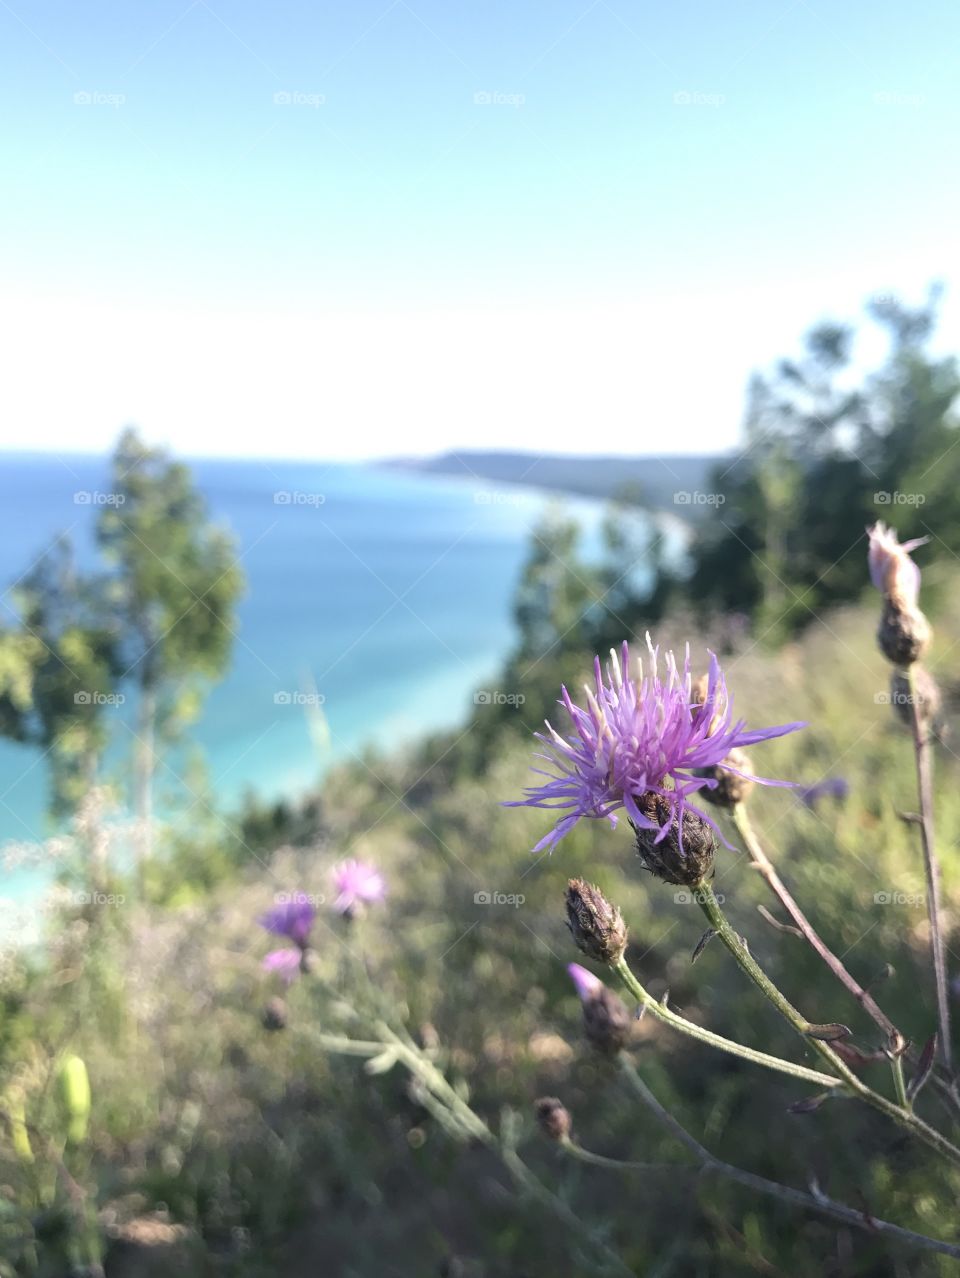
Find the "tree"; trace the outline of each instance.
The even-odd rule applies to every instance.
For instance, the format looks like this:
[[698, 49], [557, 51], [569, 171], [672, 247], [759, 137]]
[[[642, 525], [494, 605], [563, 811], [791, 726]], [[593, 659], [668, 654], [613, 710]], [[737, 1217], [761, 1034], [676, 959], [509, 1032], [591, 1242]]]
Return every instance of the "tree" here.
[[51, 814], [59, 817], [71, 812], [96, 779], [99, 761], [108, 737], [108, 715], [120, 702], [114, 690], [118, 672], [117, 632], [105, 603], [101, 579], [78, 572], [71, 542], [61, 536], [20, 581], [13, 592], [19, 623], [0, 632], [0, 733], [42, 750], [49, 763], [51, 782]]
[[111, 495], [98, 520], [97, 539], [110, 566], [109, 594], [119, 623], [125, 677], [135, 686], [137, 695], [136, 746], [134, 753], [134, 807], [142, 832], [140, 856], [142, 865], [151, 852], [152, 796], [158, 741], [172, 741], [197, 712], [206, 685], [223, 673], [229, 659], [234, 634], [235, 606], [245, 583], [230, 534], [208, 521], [206, 506], [186, 466], [171, 460], [165, 451], [148, 447], [131, 428], [120, 437], [113, 459]]
[[951, 544], [960, 533], [960, 437], [953, 411], [960, 389], [956, 360], [932, 355], [928, 346], [935, 329], [938, 291], [933, 289], [925, 305], [913, 310], [890, 298], [872, 303], [867, 312], [889, 337], [889, 352], [881, 367], [853, 386], [853, 330], [841, 324], [821, 324], [808, 333], [800, 360], [782, 360], [770, 374], [753, 378], [748, 402], [746, 447], [712, 481], [726, 497], [698, 530], [692, 550], [687, 595], [702, 611], [742, 609], [752, 613], [760, 633], [780, 635], [810, 622], [822, 608], [857, 597], [866, 583], [860, 546], [866, 525], [880, 518], [894, 524], [904, 537], [931, 534]]

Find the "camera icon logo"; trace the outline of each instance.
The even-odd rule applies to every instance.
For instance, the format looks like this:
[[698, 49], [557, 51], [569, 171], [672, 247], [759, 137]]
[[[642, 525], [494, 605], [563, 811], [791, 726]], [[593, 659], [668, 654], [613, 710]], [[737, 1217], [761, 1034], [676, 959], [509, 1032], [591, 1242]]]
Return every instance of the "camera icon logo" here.
[[478, 905], [487, 905], [492, 903], [492, 894], [488, 891], [481, 890], [474, 894], [474, 903]]

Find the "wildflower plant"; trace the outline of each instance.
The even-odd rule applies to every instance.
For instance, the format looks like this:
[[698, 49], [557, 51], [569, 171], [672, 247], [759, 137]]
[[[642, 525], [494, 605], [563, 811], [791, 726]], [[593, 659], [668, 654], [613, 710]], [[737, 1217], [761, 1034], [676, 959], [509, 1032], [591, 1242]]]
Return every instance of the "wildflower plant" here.
[[[960, 1097], [951, 1054], [948, 987], [939, 894], [939, 869], [934, 848], [930, 748], [941, 700], [933, 678], [919, 662], [930, 646], [932, 630], [919, 605], [920, 571], [910, 556], [924, 540], [900, 543], [895, 533], [879, 523], [867, 531], [869, 576], [883, 596], [877, 643], [893, 667], [894, 708], [913, 730], [921, 811], [918, 816], [927, 882], [939, 1026], [915, 1025], [919, 1048], [896, 1026], [821, 937], [784, 882], [749, 820], [747, 800], [753, 785], [790, 785], [757, 776], [750, 760], [751, 748], [804, 726], [798, 722], [753, 730], [734, 715], [723, 671], [713, 655], [707, 675], [694, 681], [688, 652], [680, 663], [668, 652], [663, 659], [648, 637], [646, 666], [633, 660], [626, 642], [605, 669], [595, 660], [594, 679], [579, 705], [563, 687], [560, 702], [566, 721], [563, 732], [547, 721], [534, 769], [542, 778], [510, 805], [554, 810], [557, 820], [535, 848], [553, 850], [582, 818], [605, 818], [615, 827], [619, 812], [627, 813], [641, 865], [662, 881], [689, 887], [708, 924], [692, 960], [715, 938], [819, 1060], [817, 1068], [723, 1037], [685, 1017], [646, 989], [631, 966], [627, 926], [618, 907], [582, 878], [571, 878], [565, 895], [568, 925], [575, 944], [586, 957], [618, 978], [641, 1016], [649, 1015], [672, 1031], [813, 1088], [790, 1105], [794, 1113], [811, 1113], [838, 1096], [864, 1104], [955, 1167], [960, 1167], [960, 1148], [942, 1121], [960, 1116]], [[732, 927], [712, 886], [718, 842], [729, 844], [721, 820], [789, 915], [791, 930], [805, 941], [881, 1030], [881, 1050], [858, 1044], [845, 1024], [817, 1022], [795, 1006], [755, 958], [746, 938]], [[959, 1259], [960, 1247], [869, 1217], [818, 1192], [810, 1195], [720, 1161], [673, 1117], [641, 1076], [631, 1054], [630, 1016], [621, 1000], [598, 974], [576, 963], [568, 968], [582, 1007], [585, 1038], [607, 1058], [618, 1061], [629, 1088], [702, 1167], [768, 1196]], [[629, 1172], [648, 1165], [607, 1158], [581, 1147], [572, 1136], [574, 1121], [558, 1097], [538, 1100], [534, 1109], [543, 1132], [579, 1161]], [[835, 777], [798, 788], [801, 803], [811, 809], [824, 797], [845, 798], [847, 782]], [[891, 1081], [887, 1089], [866, 1083], [861, 1067], [876, 1059], [888, 1061]], [[938, 1123], [917, 1111], [922, 1089], [940, 1106]], [[710, 801], [715, 817], [700, 805]]]

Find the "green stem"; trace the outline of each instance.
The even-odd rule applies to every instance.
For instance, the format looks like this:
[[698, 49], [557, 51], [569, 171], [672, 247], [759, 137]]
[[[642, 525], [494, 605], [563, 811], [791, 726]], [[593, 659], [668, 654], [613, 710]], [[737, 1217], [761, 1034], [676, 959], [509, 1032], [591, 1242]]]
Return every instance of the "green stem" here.
[[660, 1021], [700, 1042], [756, 1064], [826, 1088], [842, 1087], [841, 1081], [834, 1077], [765, 1053], [721, 1036], [689, 1021], [654, 998], [641, 984], [622, 957], [614, 968], [629, 991], [641, 1006]]
[[898, 1105], [902, 1108], [908, 1110], [912, 1109], [912, 1105], [907, 1096], [902, 1061], [902, 1056], [893, 1054], [890, 1059], [895, 1091]]
[[944, 942], [941, 927], [940, 869], [935, 847], [930, 733], [924, 725], [915, 664], [907, 668], [912, 715], [912, 723], [921, 819], [921, 836], [927, 892], [927, 907], [930, 929], [930, 939], [935, 979], [941, 1051], [947, 1071], [953, 1079], [953, 1066], [948, 987]]
[[[756, 1192], [800, 1208], [808, 1209], [872, 1233], [878, 1233], [912, 1246], [960, 1259], [960, 1246], [938, 1240], [873, 1217], [829, 1198], [821, 1193], [806, 1193], [767, 1179], [719, 1159], [697, 1141], [659, 1101], [640, 1076], [632, 1062], [624, 1055], [620, 1059], [622, 1071], [634, 1091], [657, 1118], [693, 1156], [703, 1171], [716, 1174]], [[632, 1169], [633, 1164], [604, 1159], [598, 1165], [614, 1166], [623, 1169]], [[593, 1156], [591, 1161], [599, 1160], [599, 1156]]]
[[814, 1048], [858, 1097], [916, 1135], [919, 1139], [960, 1167], [960, 1150], [915, 1114], [869, 1088], [826, 1043], [809, 1034], [814, 1027], [788, 1000], [757, 964], [741, 939], [729, 924], [709, 884], [703, 881], [696, 890], [697, 900], [715, 931], [743, 970], [808, 1044]]

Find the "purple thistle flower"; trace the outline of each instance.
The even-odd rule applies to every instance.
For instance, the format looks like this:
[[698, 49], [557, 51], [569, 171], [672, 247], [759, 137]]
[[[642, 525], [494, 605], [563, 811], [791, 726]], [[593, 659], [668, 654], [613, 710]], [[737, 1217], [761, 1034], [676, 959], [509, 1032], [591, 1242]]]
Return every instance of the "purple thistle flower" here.
[[[547, 721], [547, 733], [534, 734], [549, 753], [537, 754], [552, 770], [534, 768], [548, 782], [526, 788], [526, 798], [505, 805], [564, 809], [555, 826], [533, 849], [553, 848], [583, 817], [606, 818], [616, 826], [618, 809], [624, 809], [635, 827], [657, 830], [657, 841], [666, 837], [675, 820], [681, 823], [685, 811], [693, 811], [715, 829], [715, 823], [687, 799], [702, 788], [715, 788], [717, 779], [694, 774], [722, 763], [731, 771], [748, 777], [727, 760], [732, 750], [775, 738], [805, 726], [801, 721], [765, 729], [747, 730], [744, 720], [735, 720], [718, 658], [711, 653], [705, 696], [694, 698], [688, 649], [681, 672], [672, 653], [665, 653], [665, 677], [659, 674], [659, 652], [647, 637], [651, 668], [646, 676], [638, 660], [638, 678], [630, 678], [630, 647], [624, 642], [619, 656], [612, 650], [605, 681], [599, 658], [595, 659], [595, 692], [585, 686], [586, 709], [573, 702], [564, 686], [561, 700], [573, 727], [566, 739]], [[641, 811], [637, 799], [646, 794], [658, 795], [669, 812], [660, 826]], [[749, 776], [761, 784], [789, 786], [793, 783]]]
[[334, 908], [342, 914], [350, 916], [364, 906], [380, 902], [386, 894], [386, 883], [381, 873], [371, 863], [350, 859], [336, 865], [331, 873], [337, 896], [334, 902]]
[[304, 893], [295, 893], [290, 895], [265, 914], [258, 918], [259, 924], [272, 934], [286, 937], [301, 949], [306, 948], [316, 913], [315, 907]]
[[820, 800], [826, 798], [833, 798], [841, 801], [845, 799], [849, 792], [849, 785], [845, 778], [837, 776], [824, 779], [812, 785], [799, 788], [798, 796], [803, 804], [813, 810]]
[[289, 947], [269, 952], [262, 961], [261, 966], [266, 971], [277, 974], [288, 984], [294, 980], [300, 973], [302, 960], [302, 951]]
[[883, 593], [896, 599], [904, 608], [917, 608], [921, 578], [920, 569], [909, 557], [910, 552], [929, 541], [929, 537], [917, 538], [900, 544], [896, 530], [887, 527], [881, 520], [867, 530], [869, 538], [868, 563], [872, 584]]

